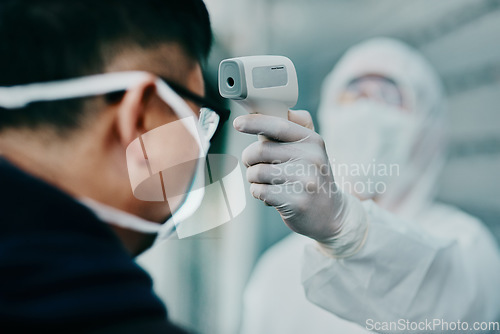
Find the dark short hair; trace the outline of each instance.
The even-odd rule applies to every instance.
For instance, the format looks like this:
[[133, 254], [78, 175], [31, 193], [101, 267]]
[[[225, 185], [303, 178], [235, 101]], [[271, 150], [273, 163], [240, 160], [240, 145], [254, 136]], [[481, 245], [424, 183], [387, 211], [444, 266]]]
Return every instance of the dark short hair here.
[[[208, 12], [202, 0], [1, 0], [0, 5], [0, 86], [7, 86], [64, 79], [93, 74], [102, 73], [106, 64], [106, 51], [134, 46], [147, 50], [165, 43], [171, 43], [179, 45], [189, 59], [203, 63], [208, 56], [213, 41]], [[0, 107], [0, 130], [15, 127], [35, 128], [42, 125], [48, 125], [63, 133], [78, 127], [86, 110], [84, 104], [90, 98], [76, 98], [62, 101], [36, 102], [22, 109], [8, 110]]]

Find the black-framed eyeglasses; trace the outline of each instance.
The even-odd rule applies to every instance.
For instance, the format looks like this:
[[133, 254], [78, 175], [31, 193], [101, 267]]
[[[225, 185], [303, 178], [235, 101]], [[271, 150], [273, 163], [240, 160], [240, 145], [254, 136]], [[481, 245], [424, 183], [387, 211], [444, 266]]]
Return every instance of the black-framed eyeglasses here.
[[181, 85], [166, 78], [160, 77], [172, 90], [180, 96], [189, 100], [200, 106], [199, 124], [202, 129], [209, 138], [213, 138], [220, 130], [225, 122], [229, 119], [230, 111], [205, 98], [194, 93]]

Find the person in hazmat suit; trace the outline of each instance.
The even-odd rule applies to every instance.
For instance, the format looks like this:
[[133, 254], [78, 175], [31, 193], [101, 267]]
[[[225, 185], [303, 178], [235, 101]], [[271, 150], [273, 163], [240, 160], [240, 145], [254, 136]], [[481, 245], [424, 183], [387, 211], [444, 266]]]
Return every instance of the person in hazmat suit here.
[[[413, 325], [424, 326], [420, 331], [446, 332], [461, 322], [472, 328], [474, 322], [499, 320], [500, 309], [500, 258], [496, 243], [488, 230], [475, 218], [454, 207], [435, 202], [435, 193], [444, 161], [446, 124], [444, 95], [440, 80], [428, 62], [414, 49], [396, 40], [385, 38], [377, 38], [360, 43], [348, 50], [324, 81], [318, 119], [335, 182], [343, 190], [346, 206], [335, 215], [344, 224], [337, 236], [326, 241], [314, 236], [310, 238], [294, 233], [275, 245], [262, 256], [248, 284], [245, 294], [242, 333], [302, 334], [381, 332], [414, 330]], [[268, 198], [259, 193], [259, 198], [277, 207], [288, 226], [286, 214]], [[248, 173], [251, 182], [258, 183], [253, 173]], [[319, 217], [321, 209], [315, 206], [315, 217]], [[313, 224], [320, 218], [314, 218], [307, 223]]]

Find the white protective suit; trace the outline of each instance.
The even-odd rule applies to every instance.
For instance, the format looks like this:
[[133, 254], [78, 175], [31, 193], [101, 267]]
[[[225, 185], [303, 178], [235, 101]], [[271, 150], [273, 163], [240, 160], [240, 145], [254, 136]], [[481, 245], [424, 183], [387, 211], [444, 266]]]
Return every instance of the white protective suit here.
[[[411, 152], [408, 163], [395, 182], [390, 183], [386, 193], [377, 199], [377, 204], [370, 200], [362, 201], [369, 223], [368, 236], [361, 250], [353, 256], [338, 258], [320, 249], [315, 241], [300, 235], [292, 234], [266, 252], [257, 265], [245, 292], [242, 333], [302, 334], [307, 333], [366, 333], [367, 320], [385, 322], [403, 319], [417, 322], [436, 319], [452, 322], [463, 321], [472, 326], [474, 321], [494, 321], [500, 319], [500, 258], [496, 242], [481, 222], [453, 207], [433, 202], [435, 186], [443, 163], [444, 137], [443, 93], [439, 80], [427, 62], [412, 49], [399, 42], [388, 39], [373, 39], [351, 48], [340, 61], [324, 82], [318, 118], [329, 155], [336, 155], [330, 149], [335, 141], [343, 140], [330, 131], [329, 122], [334, 122], [338, 96], [352, 79], [366, 75], [382, 75], [394, 80], [403, 93], [410, 110], [416, 114], [416, 135], [412, 137]], [[368, 129], [371, 124], [356, 124]], [[442, 328], [435, 328], [436, 332], [443, 332]], [[391, 138], [395, 141], [409, 138]]]

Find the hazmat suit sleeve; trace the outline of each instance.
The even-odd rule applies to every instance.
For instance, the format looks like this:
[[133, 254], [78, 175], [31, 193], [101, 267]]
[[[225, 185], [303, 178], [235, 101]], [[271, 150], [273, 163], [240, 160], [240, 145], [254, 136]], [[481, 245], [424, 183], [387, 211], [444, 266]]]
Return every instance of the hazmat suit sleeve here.
[[[302, 275], [302, 279], [307, 297], [313, 303], [341, 317], [365, 326], [378, 322], [397, 321], [401, 319], [417, 322], [436, 319], [470, 322], [497, 320], [500, 307], [500, 298], [497, 286], [500, 281], [500, 261], [495, 241], [479, 221], [452, 208], [434, 210], [432, 219], [423, 219], [429, 224], [420, 224], [410, 221], [405, 221], [380, 208], [371, 201], [366, 201], [361, 204], [365, 210], [368, 227], [366, 241], [357, 254], [344, 258], [333, 248], [318, 243], [306, 246]], [[357, 215], [353, 221], [357, 224], [362, 224]]]

